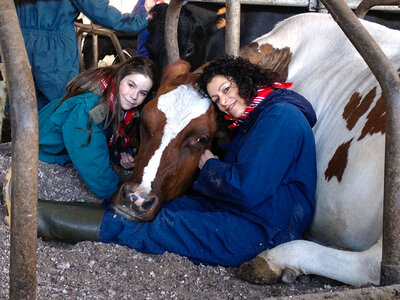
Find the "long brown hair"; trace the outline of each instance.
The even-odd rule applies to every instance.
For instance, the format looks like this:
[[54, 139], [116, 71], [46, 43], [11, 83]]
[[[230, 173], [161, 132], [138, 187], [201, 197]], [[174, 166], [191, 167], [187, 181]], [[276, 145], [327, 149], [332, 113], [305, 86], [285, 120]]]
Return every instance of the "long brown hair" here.
[[[152, 99], [155, 95], [155, 91], [158, 85], [155, 65], [151, 60], [143, 56], [135, 56], [121, 63], [111, 66], [89, 69], [81, 73], [69, 82], [66, 89], [67, 93], [56, 108], [55, 111], [64, 102], [73, 97], [90, 91], [94, 91], [95, 87], [100, 87], [99, 83], [101, 79], [109, 78], [108, 85], [102, 94], [96, 106], [106, 103], [109, 113], [103, 126], [103, 130], [112, 124], [112, 133], [117, 134], [119, 125], [123, 120], [124, 116], [124, 112], [120, 104], [119, 95], [119, 86], [122, 79], [131, 74], [138, 73], [149, 77], [153, 83], [152, 87], [145, 100], [137, 109], [141, 110], [145, 103]], [[92, 132], [91, 129], [92, 120], [90, 117], [85, 131], [89, 131], [89, 137], [86, 145], [90, 142]], [[108, 99], [111, 93], [114, 93], [114, 98], [112, 111], [110, 108]]]

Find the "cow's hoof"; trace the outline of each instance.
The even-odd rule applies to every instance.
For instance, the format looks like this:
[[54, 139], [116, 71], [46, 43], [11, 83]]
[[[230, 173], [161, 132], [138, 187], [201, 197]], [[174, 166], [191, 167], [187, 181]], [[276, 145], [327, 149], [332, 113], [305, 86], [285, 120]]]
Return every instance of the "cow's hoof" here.
[[281, 280], [285, 283], [290, 284], [296, 281], [296, 280], [300, 274], [301, 273], [297, 270], [292, 268], [285, 268], [283, 272]]
[[241, 265], [238, 271], [237, 276], [247, 281], [258, 284], [274, 283], [278, 282], [281, 278], [283, 270], [276, 264], [269, 260], [265, 260], [264, 258], [258, 256], [253, 259]]

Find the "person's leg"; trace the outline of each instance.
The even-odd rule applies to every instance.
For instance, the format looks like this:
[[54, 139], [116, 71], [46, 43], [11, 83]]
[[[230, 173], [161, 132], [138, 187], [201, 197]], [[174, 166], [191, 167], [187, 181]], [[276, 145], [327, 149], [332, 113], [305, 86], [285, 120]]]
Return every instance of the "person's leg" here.
[[37, 216], [38, 236], [50, 239], [58, 240], [69, 243], [76, 243], [82, 241], [99, 241], [99, 235], [100, 227], [105, 210], [101, 208], [101, 204], [81, 202], [63, 202], [43, 200], [38, 199]]
[[[59, 240], [70, 243], [74, 243], [85, 240], [94, 241], [98, 241], [101, 222], [105, 212], [102, 208], [102, 203], [70, 202], [64, 202], [44, 200], [39, 199], [37, 207], [37, 230], [38, 236], [51, 239]], [[8, 216], [6, 216], [6, 222], [11, 226], [11, 168], [6, 175], [6, 181], [3, 192], [7, 208]]]
[[100, 230], [100, 242], [123, 244], [142, 252], [157, 254], [167, 252], [179, 254], [187, 257], [194, 262], [213, 265], [218, 264], [228, 266], [238, 266], [242, 263], [254, 257], [262, 251], [270, 248], [269, 239], [264, 230], [256, 224], [227, 212], [213, 211], [179, 210], [173, 211], [164, 207], [153, 222], [133, 222], [123, 218], [109, 211], [104, 215]]

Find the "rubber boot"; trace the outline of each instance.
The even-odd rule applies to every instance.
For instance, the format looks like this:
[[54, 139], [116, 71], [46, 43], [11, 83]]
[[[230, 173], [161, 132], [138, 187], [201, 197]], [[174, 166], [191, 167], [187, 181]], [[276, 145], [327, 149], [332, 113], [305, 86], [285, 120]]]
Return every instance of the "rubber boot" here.
[[101, 208], [101, 204], [80, 202], [65, 202], [42, 200], [39, 199], [37, 213], [38, 236], [50, 239], [63, 241], [69, 243], [76, 243], [80, 241], [99, 241], [99, 235], [100, 227], [105, 210]]

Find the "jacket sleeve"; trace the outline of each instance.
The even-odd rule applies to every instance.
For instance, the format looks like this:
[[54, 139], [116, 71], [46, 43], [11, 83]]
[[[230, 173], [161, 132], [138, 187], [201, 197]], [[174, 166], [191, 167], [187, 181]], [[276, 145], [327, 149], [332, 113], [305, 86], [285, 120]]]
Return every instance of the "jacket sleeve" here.
[[110, 165], [109, 152], [106, 137], [99, 126], [92, 125], [92, 133], [90, 143], [85, 147], [89, 134], [86, 130], [89, 115], [82, 107], [78, 105], [71, 112], [62, 127], [62, 130], [65, 146], [71, 160], [81, 177], [96, 197], [103, 199], [110, 197], [117, 189], [119, 184], [119, 178]]
[[[250, 131], [243, 136], [244, 142], [238, 149], [232, 162], [223, 162], [217, 159], [209, 159], [203, 167], [198, 178], [194, 184], [194, 188], [214, 199], [228, 202], [241, 209], [250, 209], [264, 201], [272, 198], [281, 186], [292, 182], [289, 174], [296, 169], [296, 161], [303, 145], [304, 131], [307, 126], [305, 119], [298, 123], [299, 115], [294, 115], [279, 109], [273, 109], [266, 115], [261, 115]], [[308, 131], [312, 133], [310, 127]]]
[[128, 32], [132, 32], [137, 33], [145, 29], [148, 23], [147, 17], [145, 12], [134, 15], [125, 13], [123, 15], [119, 10], [114, 7], [109, 5], [109, 1], [105, 0], [71, 0], [78, 9], [95, 23], [115, 30]]

